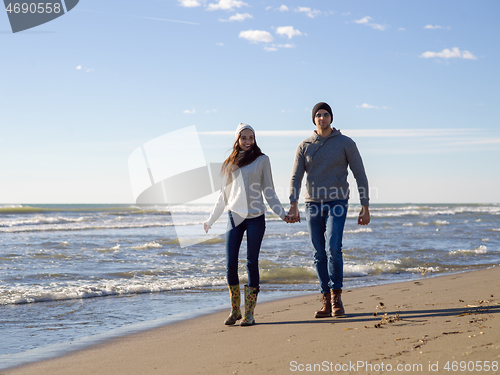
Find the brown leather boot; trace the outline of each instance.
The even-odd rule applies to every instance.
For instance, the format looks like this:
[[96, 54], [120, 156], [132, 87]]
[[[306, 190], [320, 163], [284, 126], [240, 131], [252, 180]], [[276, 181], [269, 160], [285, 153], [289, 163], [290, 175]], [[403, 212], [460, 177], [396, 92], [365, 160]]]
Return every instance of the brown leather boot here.
[[329, 292], [327, 293], [323, 293], [322, 296], [321, 300], [323, 304], [322, 308], [320, 310], [315, 312], [315, 318], [320, 318], [331, 317], [332, 308], [331, 299], [331, 293]]
[[334, 317], [340, 317], [345, 316], [345, 311], [342, 302], [341, 298], [342, 290], [340, 289], [334, 289], [332, 294], [332, 298], [331, 302], [333, 314]]

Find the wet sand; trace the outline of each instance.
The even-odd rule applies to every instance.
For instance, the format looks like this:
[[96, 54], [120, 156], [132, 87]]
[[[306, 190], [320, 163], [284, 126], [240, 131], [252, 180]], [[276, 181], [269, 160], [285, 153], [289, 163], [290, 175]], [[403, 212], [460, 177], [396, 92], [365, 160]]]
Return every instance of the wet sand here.
[[500, 267], [436, 277], [421, 276], [420, 280], [345, 290], [342, 297], [347, 314], [345, 318], [313, 319], [314, 311], [320, 308], [319, 295], [309, 295], [256, 304], [256, 325], [250, 327], [226, 326], [222, 323], [230, 310], [223, 311], [144, 332], [122, 337], [56, 358], [2, 371], [0, 374], [11, 375], [35, 374], [39, 375], [104, 374], [109, 375], [142, 374], [242, 374], [345, 373], [370, 374], [387, 372], [426, 373], [497, 373], [500, 360]]

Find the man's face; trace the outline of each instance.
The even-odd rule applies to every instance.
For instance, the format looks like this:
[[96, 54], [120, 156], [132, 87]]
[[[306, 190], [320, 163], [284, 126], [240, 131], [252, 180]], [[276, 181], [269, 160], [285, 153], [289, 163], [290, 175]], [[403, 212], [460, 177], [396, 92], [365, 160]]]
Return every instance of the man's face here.
[[314, 120], [316, 125], [319, 129], [325, 129], [330, 127], [331, 121], [331, 116], [329, 112], [323, 109], [321, 109], [316, 112]]

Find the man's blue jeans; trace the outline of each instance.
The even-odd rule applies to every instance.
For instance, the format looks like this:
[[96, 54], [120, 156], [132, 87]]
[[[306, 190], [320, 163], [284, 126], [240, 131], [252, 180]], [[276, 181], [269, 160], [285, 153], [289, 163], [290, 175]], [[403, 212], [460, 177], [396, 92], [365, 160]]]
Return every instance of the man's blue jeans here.
[[[227, 279], [228, 285], [235, 285], [239, 284], [238, 271], [238, 258], [240, 246], [243, 238], [244, 232], [247, 231], [247, 261], [246, 265], [248, 276], [248, 285], [251, 287], [258, 287], [260, 282], [259, 275], [258, 259], [262, 241], [265, 231], [265, 214], [255, 218], [245, 219], [239, 224], [235, 225], [234, 213], [228, 212], [229, 217], [226, 235], [226, 263]], [[237, 220], [239, 223], [241, 220]]]
[[315, 266], [319, 280], [321, 293], [328, 293], [332, 289], [341, 289], [343, 284], [343, 266], [342, 243], [343, 232], [347, 214], [348, 206], [348, 200], [334, 200], [336, 201], [319, 203], [310, 202], [306, 203], [306, 216], [310, 238], [314, 251], [314, 260]]

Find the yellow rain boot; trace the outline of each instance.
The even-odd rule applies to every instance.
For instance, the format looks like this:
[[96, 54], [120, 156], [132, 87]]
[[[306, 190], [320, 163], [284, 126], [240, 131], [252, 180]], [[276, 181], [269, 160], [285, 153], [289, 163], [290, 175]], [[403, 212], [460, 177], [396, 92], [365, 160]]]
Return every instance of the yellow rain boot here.
[[242, 318], [240, 307], [241, 301], [240, 293], [240, 289], [239, 285], [228, 285], [229, 290], [231, 303], [231, 312], [229, 316], [224, 323], [226, 325], [235, 325], [236, 321]]
[[257, 299], [257, 295], [261, 289], [258, 287], [252, 287], [245, 285], [245, 312], [244, 317], [240, 324], [242, 326], [249, 326], [255, 324], [254, 314], [254, 310], [256, 305]]

